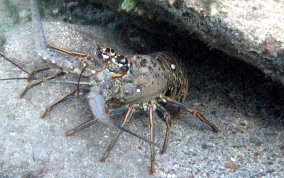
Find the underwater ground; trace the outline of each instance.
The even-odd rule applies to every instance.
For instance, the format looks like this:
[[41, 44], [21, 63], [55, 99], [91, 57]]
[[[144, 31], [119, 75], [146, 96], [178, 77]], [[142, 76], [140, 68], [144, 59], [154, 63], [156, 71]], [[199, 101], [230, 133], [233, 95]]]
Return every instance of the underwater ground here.
[[[216, 134], [206, 125], [187, 112], [182, 112], [180, 119], [172, 126], [168, 152], [163, 155], [157, 154], [156, 160], [156, 172], [155, 177], [186, 177], [191, 176], [214, 177], [260, 177], [264, 176], [273, 177], [284, 177], [284, 171], [283, 153], [284, 153], [283, 87], [267, 78], [258, 70], [234, 58], [228, 56], [219, 51], [208, 49], [206, 45], [199, 41], [193, 36], [186, 34], [176, 34], [169, 30], [169, 34], [164, 34], [148, 31], [130, 23], [129, 17], [118, 16], [107, 9], [98, 5], [89, 6], [91, 10], [82, 17], [82, 12], [87, 12], [86, 7], [68, 4], [75, 9], [69, 11], [61, 7], [57, 9], [53, 5], [43, 3], [40, 7], [46, 7], [43, 16], [45, 33], [48, 43], [78, 51], [92, 53], [98, 44], [109, 46], [122, 53], [147, 53], [166, 50], [176, 52], [189, 70], [188, 77], [190, 84], [189, 94], [186, 105], [199, 111], [209, 120], [217, 125], [222, 132]], [[58, 105], [49, 113], [45, 119], [38, 119], [43, 110], [57, 98], [77, 87], [74, 85], [43, 83], [29, 91], [23, 99], [19, 99], [19, 94], [28, 83], [24, 79], [11, 81], [0, 81], [0, 177], [110, 177], [148, 177], [148, 171], [150, 160], [150, 149], [148, 144], [128, 134], [123, 134], [111, 153], [109, 158], [104, 164], [98, 161], [117, 130], [99, 123], [71, 137], [66, 137], [64, 133], [68, 130], [92, 118], [86, 99], [82, 98], [73, 98]], [[29, 71], [45, 66], [52, 66], [40, 60], [35, 51], [36, 34], [34, 28], [28, 2], [0, 0], [0, 52], [11, 59], [25, 69]], [[150, 137], [148, 132], [149, 126], [147, 114], [143, 115], [133, 115], [129, 126], [130, 130], [146, 138]], [[22, 77], [27, 75], [0, 57], [0, 78]], [[162, 146], [166, 125], [159, 119], [155, 119], [155, 139], [160, 148], [156, 148], [157, 153]], [[76, 80], [77, 76], [65, 75], [63, 79]], [[87, 18], [90, 13], [94, 13], [91, 19]], [[122, 120], [118, 116], [115, 120]]]

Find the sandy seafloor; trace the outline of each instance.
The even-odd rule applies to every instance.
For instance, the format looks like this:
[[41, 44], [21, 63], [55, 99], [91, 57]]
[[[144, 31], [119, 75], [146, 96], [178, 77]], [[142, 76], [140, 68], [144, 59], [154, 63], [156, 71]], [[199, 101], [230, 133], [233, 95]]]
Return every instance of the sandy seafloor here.
[[[270, 82], [263, 78], [263, 83], [258, 81], [260, 86], [254, 85], [248, 69], [245, 74], [234, 71], [227, 71], [225, 67], [213, 68], [213, 64], [203, 65], [193, 63], [189, 65], [189, 75], [190, 85], [189, 96], [186, 102], [188, 106], [194, 108], [219, 127], [221, 132], [217, 134], [213, 133], [209, 127], [188, 113], [182, 111], [181, 118], [172, 126], [168, 152], [163, 155], [157, 154], [156, 161], [156, 172], [155, 177], [188, 177], [192, 176], [207, 177], [284, 177], [284, 145], [283, 114], [277, 114], [281, 107], [281, 91], [276, 95], [271, 95], [262, 96], [262, 86]], [[72, 99], [60, 104], [51, 111], [43, 121], [38, 117], [44, 109], [57, 98], [76, 86], [68, 85], [44, 83], [30, 90], [23, 99], [19, 99], [19, 94], [28, 83], [24, 79], [15, 81], [0, 81], [0, 176], [13, 177], [148, 177], [148, 169], [150, 161], [149, 144], [127, 134], [122, 135], [112, 152], [108, 160], [103, 164], [98, 161], [113, 136], [116, 130], [101, 123], [96, 124], [72, 137], [65, 137], [64, 132], [73, 127], [92, 118], [86, 99]], [[95, 46], [102, 43], [125, 53], [133, 53], [132, 49], [118, 39], [114, 32], [107, 28], [98, 26], [71, 25], [62, 22], [46, 21], [44, 25], [48, 42], [57, 45], [70, 49], [91, 53]], [[40, 60], [35, 53], [34, 38], [31, 22], [21, 22], [3, 34], [7, 42], [0, 47], [1, 52], [29, 71], [48, 65]], [[147, 115], [134, 115], [129, 125], [129, 129], [148, 139], [148, 131], [149, 127]], [[24, 73], [0, 57], [0, 78], [17, 77], [27, 77]], [[165, 131], [165, 124], [159, 119], [155, 119], [155, 137], [157, 143], [161, 148]], [[225, 165], [230, 163], [234, 165], [232, 169]], [[259, 76], [252, 71], [252, 76]], [[65, 78], [72, 79], [68, 74]]]

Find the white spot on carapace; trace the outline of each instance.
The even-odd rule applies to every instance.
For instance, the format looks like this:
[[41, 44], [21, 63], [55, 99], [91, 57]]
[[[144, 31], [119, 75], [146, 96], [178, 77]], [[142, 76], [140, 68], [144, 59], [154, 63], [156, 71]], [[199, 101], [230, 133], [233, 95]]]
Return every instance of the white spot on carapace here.
[[143, 107], [144, 111], [147, 111], [148, 108], [145, 104]]
[[171, 64], [171, 69], [175, 70], [176, 68], [177, 67], [173, 64]]
[[136, 92], [140, 93], [141, 91], [142, 90], [138, 88], [136, 91]]

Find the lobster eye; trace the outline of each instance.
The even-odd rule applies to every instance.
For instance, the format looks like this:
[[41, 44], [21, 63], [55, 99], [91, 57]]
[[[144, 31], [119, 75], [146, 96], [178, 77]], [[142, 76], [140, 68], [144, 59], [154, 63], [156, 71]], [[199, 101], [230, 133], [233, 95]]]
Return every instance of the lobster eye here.
[[124, 66], [120, 67], [120, 69], [123, 73], [127, 73], [128, 69], [129, 71], [129, 66], [125, 65], [127, 66]]
[[110, 53], [111, 49], [109, 48], [105, 48], [105, 52]]
[[105, 50], [106, 54], [107, 52], [109, 56], [114, 56], [115, 55], [115, 51], [114, 50], [110, 48], [106, 48]]
[[123, 55], [119, 55], [118, 57], [117, 55], [116, 62], [119, 64], [127, 64], [128, 62], [127, 57], [126, 59]]

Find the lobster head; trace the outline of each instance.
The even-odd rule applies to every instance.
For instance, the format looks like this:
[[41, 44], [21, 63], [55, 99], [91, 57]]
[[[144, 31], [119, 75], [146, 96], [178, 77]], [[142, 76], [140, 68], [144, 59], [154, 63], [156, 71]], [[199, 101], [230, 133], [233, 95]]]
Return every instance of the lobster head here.
[[115, 76], [119, 77], [125, 75], [126, 75], [129, 70], [130, 64], [128, 60], [125, 56], [115, 52], [112, 48], [107, 48], [100, 46], [99, 45], [97, 56], [100, 58], [98, 59], [102, 59], [104, 64], [103, 69], [107, 69], [106, 68], [111, 72], [115, 73], [114, 78]]
[[89, 100], [89, 104], [92, 111], [95, 117], [100, 118], [104, 120], [109, 118], [105, 109], [106, 102], [111, 100], [115, 100], [123, 104], [125, 103], [126, 99], [132, 96], [136, 92], [137, 88], [133, 81], [133, 77], [130, 73], [131, 65], [131, 61], [129, 61], [127, 57], [115, 52], [113, 49], [100, 46], [99, 45], [97, 53], [98, 60], [102, 60], [102, 65], [100, 69], [90, 78], [90, 80], [93, 86], [88, 96]]

